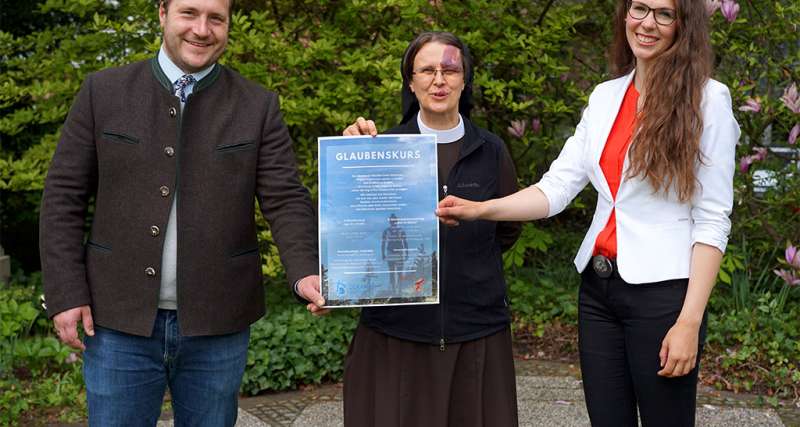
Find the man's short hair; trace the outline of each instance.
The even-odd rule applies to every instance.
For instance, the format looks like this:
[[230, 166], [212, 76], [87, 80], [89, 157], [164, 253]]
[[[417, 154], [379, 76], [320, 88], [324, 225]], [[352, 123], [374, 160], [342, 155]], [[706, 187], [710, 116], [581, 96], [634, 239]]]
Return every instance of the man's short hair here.
[[[171, 0], [156, 0], [156, 1], [159, 6], [163, 4], [165, 10], [168, 10]], [[229, 15], [231, 14], [234, 3], [235, 0], [229, 0]]]

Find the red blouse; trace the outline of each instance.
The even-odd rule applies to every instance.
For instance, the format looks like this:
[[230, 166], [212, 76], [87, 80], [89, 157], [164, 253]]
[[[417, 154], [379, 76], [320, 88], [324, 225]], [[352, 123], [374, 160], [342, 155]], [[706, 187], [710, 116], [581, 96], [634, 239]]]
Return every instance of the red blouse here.
[[[622, 175], [623, 166], [632, 137], [635, 125], [639, 94], [632, 81], [631, 82], [609, 135], [599, 163], [610, 189], [613, 198], [616, 198]], [[617, 257], [616, 221], [615, 209], [612, 211], [607, 224], [597, 237], [594, 250], [594, 255], [601, 254], [612, 259]]]

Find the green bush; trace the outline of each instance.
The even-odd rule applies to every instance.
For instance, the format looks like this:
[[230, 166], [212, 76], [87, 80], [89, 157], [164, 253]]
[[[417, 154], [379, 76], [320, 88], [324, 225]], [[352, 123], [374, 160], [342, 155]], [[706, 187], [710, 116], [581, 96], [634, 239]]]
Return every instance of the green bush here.
[[247, 365], [243, 380], [242, 391], [252, 395], [265, 391], [278, 391], [292, 389], [304, 384], [319, 384], [325, 381], [340, 381], [343, 371], [343, 361], [357, 321], [356, 310], [336, 310], [330, 315], [318, 318], [310, 315], [302, 305], [281, 306], [252, 326]]
[[76, 422], [85, 418], [86, 410], [86, 402], [80, 363], [76, 363], [67, 366], [60, 371], [50, 373], [32, 372], [23, 379], [13, 376], [0, 376], [0, 425], [14, 425], [45, 424], [46, 420], [39, 418], [42, 411], [47, 411], [55, 422]]
[[84, 417], [86, 407], [83, 395], [83, 380], [78, 356], [70, 348], [60, 343], [50, 332], [50, 324], [38, 302], [40, 281], [40, 274], [26, 276], [16, 273], [8, 287], [0, 288], [0, 425], [16, 425], [42, 411], [58, 407], [55, 419], [61, 421], [75, 421]]
[[7, 343], [16, 338], [27, 333], [38, 315], [38, 311], [33, 306], [30, 302], [19, 303], [13, 299], [5, 300], [0, 298], [0, 338], [2, 338], [2, 342]]
[[796, 305], [780, 310], [779, 296], [766, 292], [758, 295], [754, 305], [745, 310], [730, 310], [720, 309], [716, 299], [709, 314], [708, 344], [720, 365], [720, 369], [711, 369], [715, 376], [709, 379], [719, 387], [740, 390], [751, 390], [755, 387], [770, 394], [783, 398], [796, 399], [796, 386], [800, 381], [800, 343], [797, 339], [800, 334], [800, 326], [797, 321], [800, 311]]
[[726, 255], [726, 264], [732, 264], [733, 273], [727, 282], [721, 283], [710, 302], [707, 345], [715, 361], [709, 380], [718, 387], [737, 390], [757, 390], [781, 398], [798, 399], [796, 385], [800, 380], [800, 343], [797, 339], [800, 334], [800, 289], [785, 282], [770, 270], [753, 270], [750, 266], [764, 265], [765, 261], [757, 258], [774, 259], [781, 251], [756, 252], [756, 256], [747, 244], [740, 246], [732, 246]]
[[[316, 189], [316, 136], [338, 134], [359, 115], [374, 118], [382, 130], [397, 123], [399, 116], [399, 60], [408, 41], [422, 29], [448, 29], [462, 36], [470, 45], [476, 59], [476, 121], [506, 137], [509, 121], [536, 118], [543, 124], [538, 132], [509, 143], [522, 178], [527, 182], [544, 168], [563, 142], [564, 128], [574, 124], [586, 99], [586, 89], [604, 73], [602, 67], [595, 66], [597, 52], [590, 48], [598, 32], [603, 33], [605, 26], [587, 18], [601, 13], [594, 3], [543, 4], [506, 0], [478, 1], [467, 4], [421, 0], [322, 2], [275, 0], [266, 11], [260, 2], [242, 1], [233, 20], [228, 51], [220, 61], [281, 95], [284, 116], [294, 140], [302, 177], [313, 193]], [[38, 0], [38, 16], [50, 26], [21, 35], [0, 32], [0, 139], [0, 189], [16, 193], [41, 192], [46, 170], [68, 108], [82, 80], [90, 72], [152, 56], [161, 44], [153, 0], [133, 0], [122, 2], [98, 2], [82, 0]], [[15, 201], [17, 212], [36, 212], [37, 196]]]
[[[36, 303], [35, 288], [19, 284], [13, 281], [8, 285], [0, 285], [0, 324], [0, 372], [9, 368], [16, 359], [15, 353], [21, 340], [31, 336], [32, 332], [36, 330], [36, 325], [42, 326], [46, 321], [42, 308]], [[15, 279], [19, 279], [21, 275], [16, 275]]]
[[[532, 224], [525, 224], [522, 235], [516, 244], [505, 255], [509, 299], [516, 329], [527, 329], [532, 331], [535, 336], [542, 337], [546, 328], [553, 322], [572, 324], [577, 323], [577, 295], [580, 279], [572, 261], [583, 236], [582, 231], [562, 226], [551, 226], [547, 232], [540, 230]], [[515, 261], [521, 258], [528, 260], [524, 265]], [[526, 248], [524, 256], [520, 256], [520, 248]]]

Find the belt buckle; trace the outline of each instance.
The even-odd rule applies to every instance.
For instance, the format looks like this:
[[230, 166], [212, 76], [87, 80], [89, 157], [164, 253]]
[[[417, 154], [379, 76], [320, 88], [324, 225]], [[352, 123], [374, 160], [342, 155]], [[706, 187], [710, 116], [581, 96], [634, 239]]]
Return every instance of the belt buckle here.
[[603, 255], [595, 255], [592, 259], [592, 267], [596, 274], [601, 278], [605, 279], [611, 277], [613, 270], [613, 265], [610, 259]]

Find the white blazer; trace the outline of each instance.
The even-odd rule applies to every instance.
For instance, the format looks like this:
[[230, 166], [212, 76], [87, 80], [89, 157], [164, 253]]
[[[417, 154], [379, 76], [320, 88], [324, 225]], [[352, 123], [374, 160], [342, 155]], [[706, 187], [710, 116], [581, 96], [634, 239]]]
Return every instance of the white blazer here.
[[573, 136], [567, 140], [560, 154], [540, 181], [535, 184], [549, 200], [549, 217], [560, 213], [590, 181], [599, 194], [592, 222], [574, 261], [579, 273], [586, 267], [592, 255], [597, 237], [607, 223], [613, 207], [616, 211], [617, 233], [617, 263], [620, 275], [627, 283], [644, 283], [689, 277], [690, 261], [693, 244], [699, 242], [713, 246], [724, 252], [730, 230], [730, 215], [733, 202], [733, 176], [735, 168], [735, 148], [741, 131], [733, 115], [730, 93], [726, 85], [710, 79], [704, 88], [701, 106], [704, 127], [701, 139], [702, 162], [697, 167], [698, 190], [690, 202], [680, 203], [675, 192], [654, 194], [652, 186], [640, 178], [629, 179], [625, 177], [629, 161], [627, 154], [624, 162], [622, 179], [615, 201], [599, 163], [600, 158], [627, 89], [633, 77], [633, 73], [601, 84], [594, 89]]

